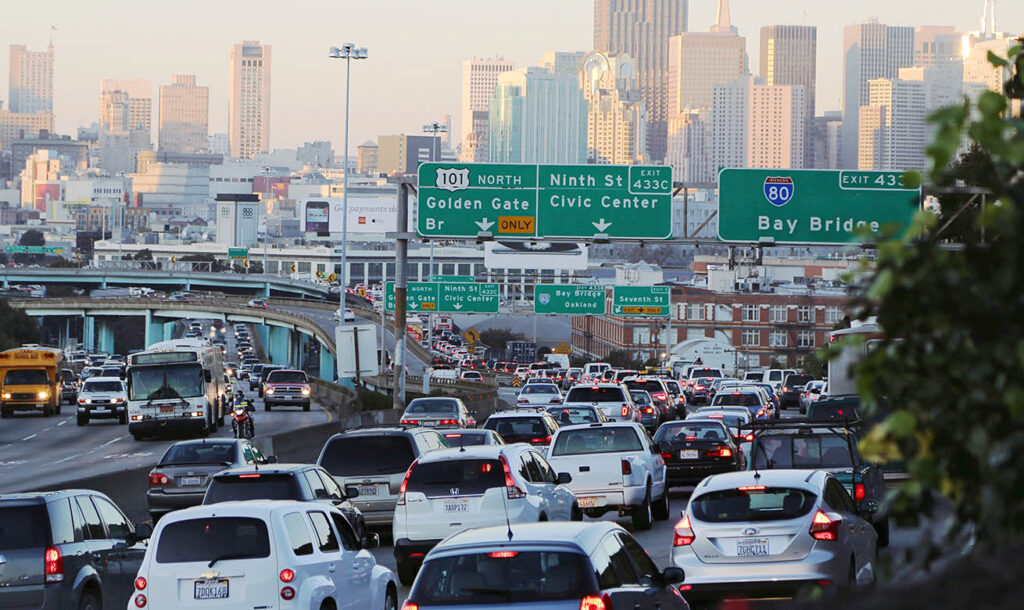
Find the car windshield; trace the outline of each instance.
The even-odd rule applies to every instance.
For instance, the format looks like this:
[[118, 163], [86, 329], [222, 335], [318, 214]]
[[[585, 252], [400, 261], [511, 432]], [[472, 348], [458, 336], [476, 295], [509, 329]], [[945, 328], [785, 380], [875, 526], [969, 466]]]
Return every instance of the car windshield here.
[[500, 461], [493, 459], [464, 459], [462, 460], [445, 460], [436, 462], [420, 463], [410, 473], [406, 489], [410, 492], [419, 492], [431, 497], [482, 495], [487, 489], [505, 487], [504, 471]]
[[716, 395], [711, 406], [743, 406], [748, 407], [760, 405], [760, 399], [756, 394], [752, 393], [729, 392], [724, 394], [720, 393]]
[[581, 554], [563, 551], [512, 551], [497, 553], [493, 552], [444, 556], [427, 561], [420, 572], [409, 598], [410, 602], [425, 605], [452, 605], [495, 606], [540, 602], [573, 601], [577, 607], [580, 599], [597, 590], [594, 572], [589, 560]]
[[267, 379], [267, 383], [307, 383], [307, 378], [305, 373], [301, 371], [285, 371], [275, 370], [268, 375]]
[[212, 463], [233, 463], [235, 458], [234, 443], [230, 442], [208, 442], [198, 443], [183, 443], [174, 445], [169, 448], [160, 461], [159, 466], [181, 464]]
[[786, 468], [849, 468], [853, 466], [850, 447], [844, 437], [829, 433], [818, 435], [764, 435], [758, 438], [754, 454], [754, 463], [756, 467], [773, 469]]
[[191, 364], [151, 366], [145, 367], [134, 367], [130, 370], [129, 379], [129, 400], [158, 400], [180, 398], [198, 397], [204, 395], [204, 386], [201, 365], [193, 363]]
[[454, 401], [447, 399], [414, 399], [407, 408], [406, 414], [413, 415], [435, 414], [440, 415], [452, 415], [457, 413], [457, 405]]
[[671, 442], [677, 442], [689, 440], [726, 440], [726, 431], [723, 424], [708, 421], [704, 422], [692, 421], [688, 421], [681, 423], [667, 423], [659, 428], [655, 435], [654, 440], [659, 441], [663, 440]]
[[816, 495], [806, 490], [790, 488], [775, 488], [769, 487], [752, 489], [730, 489], [711, 492], [699, 496], [691, 500], [690, 506], [694, 517], [701, 521], [715, 523], [781, 520], [797, 518], [807, 514], [815, 504]]
[[[0, 505], [0, 552], [24, 549], [42, 549], [48, 546], [48, 534], [50, 527], [44, 505], [39, 504], [7, 506]], [[67, 502], [64, 501], [65, 513], [67, 510]]]
[[600, 421], [594, 409], [593, 408], [559, 407], [555, 407], [547, 410], [561, 425], [567, 425], [587, 423], [595, 423]]
[[543, 384], [535, 384], [524, 387], [521, 393], [524, 394], [543, 394], [550, 395], [559, 393], [557, 388], [553, 385]]
[[566, 430], [559, 434], [551, 451], [552, 456], [618, 452], [642, 451], [642, 445], [636, 431], [631, 427], [598, 427]]
[[211, 481], [203, 501], [204, 504], [232, 501], [261, 500], [302, 500], [302, 494], [295, 477], [289, 474], [272, 474], [250, 473], [238, 476], [234, 475], [214, 477]]
[[5, 374], [4, 385], [46, 385], [50, 382], [46, 371], [41, 369], [12, 369]]
[[121, 392], [123, 388], [121, 382], [115, 381], [86, 381], [82, 388], [82, 392]]
[[265, 523], [261, 519], [241, 517], [210, 517], [208, 518], [184, 520], [166, 525], [159, 536], [156, 552], [156, 562], [165, 564], [174, 563], [201, 562], [208, 563], [218, 558], [245, 559], [270, 557], [269, 533]]
[[577, 402], [584, 403], [615, 402], [625, 402], [625, 397], [622, 388], [618, 387], [584, 387], [575, 387], [570, 390], [566, 398], [567, 403]]
[[[406, 436], [382, 435], [380, 436], [356, 436], [340, 437], [329, 441], [319, 464], [334, 476], [378, 475], [405, 472], [415, 459], [411, 442]], [[372, 460], [367, 458], [373, 456]]]

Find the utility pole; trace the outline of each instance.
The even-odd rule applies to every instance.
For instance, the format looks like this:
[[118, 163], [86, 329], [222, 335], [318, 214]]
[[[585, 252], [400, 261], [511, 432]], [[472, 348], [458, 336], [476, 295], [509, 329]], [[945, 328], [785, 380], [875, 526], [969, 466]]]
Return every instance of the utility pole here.
[[409, 191], [412, 189], [416, 176], [398, 178], [398, 198], [396, 232], [393, 236], [396, 241], [395, 323], [394, 331], [395, 343], [393, 398], [393, 408], [397, 410], [405, 410], [405, 383], [406, 379], [405, 366], [406, 361], [405, 346], [407, 320], [406, 315], [408, 277], [407, 279], [408, 245], [409, 241], [414, 235], [408, 232], [408, 207]]

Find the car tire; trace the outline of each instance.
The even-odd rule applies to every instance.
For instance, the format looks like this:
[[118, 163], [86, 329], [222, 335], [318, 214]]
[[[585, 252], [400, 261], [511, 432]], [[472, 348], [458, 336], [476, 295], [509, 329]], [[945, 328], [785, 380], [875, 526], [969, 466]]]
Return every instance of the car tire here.
[[141, 441], [144, 439], [144, 435], [141, 433], [135, 432], [137, 433], [132, 433], [133, 440], [137, 441]]
[[631, 519], [634, 527], [638, 530], [650, 530], [652, 526], [653, 522], [650, 487], [648, 486], [646, 494], [643, 502], [640, 506], [632, 508], [631, 515]]
[[58, 401], [55, 411], [56, 414], [59, 415], [61, 414], [62, 405], [62, 401]]
[[84, 592], [79, 600], [78, 606], [78, 610], [102, 610], [102, 603], [100, 598], [94, 593], [90, 591]]
[[388, 584], [383, 607], [384, 610], [398, 610], [397, 599], [397, 592], [392, 584]]
[[89, 418], [88, 414], [78, 414], [77, 417], [76, 422], [78, 426], [84, 426], [88, 424]]
[[52, 413], [51, 409], [49, 405], [44, 405], [42, 411], [43, 418], [44, 417], [50, 417]]
[[121, 425], [127, 425], [128, 421], [127, 411], [123, 411], [121, 415], [118, 416], [118, 423]]
[[670, 515], [670, 506], [668, 494], [668, 486], [666, 482], [666, 487], [664, 492], [660, 499], [655, 503], [652, 509], [653, 518], [658, 521], [664, 521], [669, 519]]
[[264, 409], [266, 412], [270, 412], [271, 410], [271, 406], [268, 402], [264, 401]]
[[872, 524], [876, 531], [877, 535], [877, 548], [884, 548], [889, 545], [890, 533], [889, 522], [888, 518], [883, 517], [881, 521], [875, 522]]
[[399, 559], [396, 563], [396, 569], [399, 581], [402, 585], [408, 587], [412, 585], [415, 580], [416, 575], [418, 571], [418, 566], [414, 563], [407, 560], [403, 561]]
[[311, 406], [309, 402], [303, 403], [302, 410], [306, 412], [310, 411]]
[[4, 418], [4, 419], [9, 417], [9, 412], [7, 408], [5, 407], [0, 407], [0, 418]]

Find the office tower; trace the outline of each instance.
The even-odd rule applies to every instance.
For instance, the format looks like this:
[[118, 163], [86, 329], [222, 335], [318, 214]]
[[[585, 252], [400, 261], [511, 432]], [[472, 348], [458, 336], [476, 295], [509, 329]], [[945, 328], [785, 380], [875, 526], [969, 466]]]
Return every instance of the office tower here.
[[[580, 88], [578, 73], [556, 72], [544, 67], [527, 67], [500, 75], [498, 84], [490, 104], [489, 120], [489, 161], [496, 163], [554, 163], [577, 164], [586, 162], [588, 105]], [[564, 65], [564, 59], [559, 59], [555, 64]]]
[[637, 87], [635, 64], [629, 55], [612, 56], [599, 52], [592, 52], [583, 59], [580, 83], [589, 107], [587, 122], [588, 163], [628, 165], [645, 163], [646, 159], [646, 143], [647, 111]]
[[813, 150], [810, 144], [811, 122], [815, 116], [816, 62], [816, 26], [773, 25], [761, 27], [760, 56], [760, 75], [768, 86], [781, 85], [795, 85], [803, 88], [805, 106], [804, 111], [805, 123], [803, 130], [805, 139], [803, 167], [812, 167]]
[[[487, 137], [486, 123], [481, 126], [478, 122], [479, 117], [473, 113], [482, 112], [486, 114], [500, 74], [513, 69], [513, 62], [502, 58], [483, 59], [473, 58], [462, 62], [462, 93], [460, 109], [461, 125], [458, 141], [462, 144], [464, 161], [486, 161], [487, 157], [486, 141]], [[466, 158], [468, 149], [475, 152], [471, 156], [483, 158]]]
[[230, 150], [231, 157], [249, 159], [258, 154], [269, 151], [270, 121], [271, 45], [262, 45], [257, 41], [244, 41], [240, 44], [232, 45], [230, 52], [229, 115], [228, 119]]
[[0, 107], [0, 150], [11, 152], [13, 141], [38, 136], [42, 133], [54, 133], [54, 116], [52, 112], [42, 111], [31, 113], [19, 113]]
[[[595, 0], [594, 19], [594, 50], [615, 56], [627, 54], [636, 62], [638, 87], [648, 112], [647, 149], [651, 159], [658, 161], [665, 159], [667, 136], [667, 122], [670, 117], [667, 98], [668, 72], [668, 39], [687, 30], [688, 0]], [[728, 13], [728, 0], [720, 0], [720, 12]]]
[[914, 55], [913, 66], [929, 66], [950, 63], [960, 63], [964, 60], [961, 55], [962, 44], [961, 37], [955, 30], [953, 26], [916, 26], [914, 32]]
[[925, 148], [927, 137], [926, 114], [926, 88], [924, 82], [895, 79], [874, 79], [869, 82], [869, 102], [859, 109], [859, 133], [858, 170], [896, 170], [923, 169], [925, 161]]
[[9, 100], [8, 107], [11, 112], [32, 114], [40, 111], [52, 113], [54, 93], [54, 48], [51, 42], [46, 51], [29, 51], [26, 45], [10, 45], [9, 90]]
[[148, 80], [142, 79], [129, 80], [105, 79], [101, 83], [101, 92], [99, 110], [99, 133], [100, 167], [111, 173], [123, 172], [130, 173], [135, 172], [138, 152], [151, 149], [152, 95], [152, 87]]
[[208, 147], [209, 103], [209, 88], [205, 86], [197, 86], [195, 75], [172, 75], [172, 84], [160, 86], [159, 125], [159, 138], [158, 147], [161, 152], [196, 153], [206, 151]]
[[378, 172], [391, 175], [412, 174], [416, 172], [420, 163], [441, 159], [441, 138], [430, 135], [413, 135], [400, 134], [396, 135], [379, 135], [376, 160]]
[[805, 104], [803, 87], [790, 85], [768, 85], [750, 75], [744, 75], [732, 83], [715, 87], [713, 92], [712, 125], [712, 156], [716, 169], [743, 167], [770, 168], [803, 168], [805, 136]]
[[357, 173], [365, 175], [372, 175], [378, 172], [378, 144], [372, 140], [368, 140], [357, 147]]
[[710, 109], [689, 109], [675, 115], [668, 123], [668, 141], [665, 164], [673, 166], [673, 176], [675, 181], [688, 183], [711, 182], [717, 180], [711, 152], [710, 129], [711, 113]]
[[813, 159], [810, 167], [817, 169], [838, 169], [840, 165], [841, 133], [842, 129], [842, 111], [827, 111], [824, 115], [815, 117], [812, 122], [811, 144], [813, 151]]
[[877, 79], [896, 79], [900, 68], [913, 66], [914, 57], [914, 28], [887, 26], [871, 19], [867, 23], [844, 27], [844, 54], [843, 129], [841, 162], [844, 169], [853, 169], [859, 166], [859, 147], [858, 143], [860, 107], [869, 104], [869, 81]]

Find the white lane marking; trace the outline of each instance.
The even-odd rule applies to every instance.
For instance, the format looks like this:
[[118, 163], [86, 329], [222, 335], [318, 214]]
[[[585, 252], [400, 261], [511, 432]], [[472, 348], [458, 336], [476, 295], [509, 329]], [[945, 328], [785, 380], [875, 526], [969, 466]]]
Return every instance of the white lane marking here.
[[126, 436], [121, 436], [123, 437], [118, 437], [111, 440], [105, 443], [100, 446], [101, 448], [104, 447], [108, 446], [124, 438], [126, 438]]
[[63, 420], [57, 424], [57, 426], [61, 426], [65, 425], [68, 421], [69, 420]]
[[63, 463], [77, 458], [82, 454], [75, 454], [73, 455], [72, 455], [57, 461], [57, 462], [54, 463]]
[[37, 434], [33, 434], [31, 435], [26, 437], [20, 440], [24, 441], [27, 441], [37, 436]]

